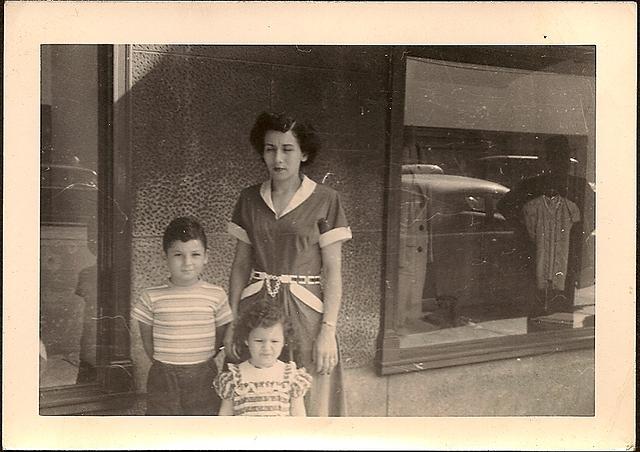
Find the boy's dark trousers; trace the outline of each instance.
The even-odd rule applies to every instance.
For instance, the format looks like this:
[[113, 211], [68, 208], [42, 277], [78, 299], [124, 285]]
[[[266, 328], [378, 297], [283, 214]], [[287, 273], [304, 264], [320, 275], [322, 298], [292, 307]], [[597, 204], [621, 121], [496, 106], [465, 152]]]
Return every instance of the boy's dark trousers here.
[[211, 359], [205, 362], [192, 365], [171, 365], [154, 360], [148, 374], [147, 385], [147, 406], [146, 415], [217, 415], [220, 407], [221, 401], [212, 385], [217, 374], [217, 370], [214, 360]]

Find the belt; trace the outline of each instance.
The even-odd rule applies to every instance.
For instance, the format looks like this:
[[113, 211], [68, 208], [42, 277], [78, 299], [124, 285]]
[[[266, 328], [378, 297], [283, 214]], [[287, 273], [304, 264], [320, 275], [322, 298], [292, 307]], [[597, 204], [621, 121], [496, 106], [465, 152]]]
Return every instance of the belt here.
[[321, 284], [321, 277], [318, 275], [273, 275], [263, 272], [253, 270], [251, 276], [252, 279], [259, 280], [264, 280], [268, 294], [272, 297], [276, 296], [282, 283], [287, 284], [294, 283], [304, 285], [310, 285]]

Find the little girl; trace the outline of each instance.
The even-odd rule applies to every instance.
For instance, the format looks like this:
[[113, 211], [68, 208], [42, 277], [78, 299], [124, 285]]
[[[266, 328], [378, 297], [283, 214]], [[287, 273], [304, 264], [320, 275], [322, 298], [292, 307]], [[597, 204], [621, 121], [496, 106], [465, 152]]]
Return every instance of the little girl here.
[[303, 368], [297, 369], [295, 362], [284, 363], [278, 359], [285, 344], [285, 334], [289, 326], [281, 309], [272, 301], [259, 299], [251, 308], [245, 310], [237, 323], [235, 334], [235, 343], [240, 356], [246, 356], [248, 351], [250, 358], [238, 364], [228, 363], [228, 371], [220, 373], [214, 381], [214, 386], [222, 401], [219, 415], [248, 416], [306, 416], [303, 397], [311, 385], [312, 378]]

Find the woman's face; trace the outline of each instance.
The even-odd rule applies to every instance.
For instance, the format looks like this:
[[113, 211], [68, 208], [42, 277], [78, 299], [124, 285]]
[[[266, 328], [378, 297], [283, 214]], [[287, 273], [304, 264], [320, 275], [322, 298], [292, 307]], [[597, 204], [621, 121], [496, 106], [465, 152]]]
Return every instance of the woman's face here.
[[264, 141], [263, 158], [272, 179], [279, 181], [285, 181], [298, 177], [301, 163], [307, 160], [307, 156], [302, 152], [297, 139], [291, 130], [285, 133], [277, 131], [270, 130], [265, 133]]

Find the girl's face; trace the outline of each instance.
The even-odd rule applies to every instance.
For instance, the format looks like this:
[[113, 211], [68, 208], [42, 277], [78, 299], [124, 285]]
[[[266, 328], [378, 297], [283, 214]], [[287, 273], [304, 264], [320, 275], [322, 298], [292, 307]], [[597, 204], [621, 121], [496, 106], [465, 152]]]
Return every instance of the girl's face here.
[[270, 130], [265, 133], [264, 141], [263, 158], [272, 179], [273, 180], [284, 181], [299, 177], [300, 163], [307, 161], [307, 156], [302, 152], [297, 139], [291, 130], [285, 133], [277, 131]]
[[280, 322], [272, 326], [264, 328], [260, 327], [254, 328], [250, 333], [246, 342], [251, 356], [250, 361], [255, 367], [266, 368], [273, 366], [280, 355], [284, 345], [284, 339], [283, 326]]

